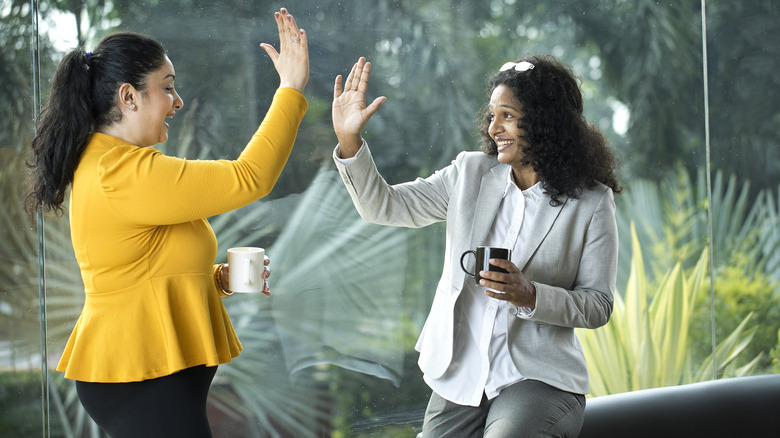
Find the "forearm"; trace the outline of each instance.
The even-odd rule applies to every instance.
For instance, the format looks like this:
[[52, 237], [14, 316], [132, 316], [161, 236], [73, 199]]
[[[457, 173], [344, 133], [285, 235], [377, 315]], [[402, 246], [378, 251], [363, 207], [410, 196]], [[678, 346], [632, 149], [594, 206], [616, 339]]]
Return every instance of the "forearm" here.
[[296, 91], [290, 88], [281, 88], [277, 91], [271, 106], [262, 122], [236, 163], [239, 173], [245, 172], [246, 180], [249, 184], [256, 184], [255, 189], [260, 192], [261, 197], [269, 193], [278, 179], [289, 157], [296, 138], [299, 126], [307, 107], [306, 99]]
[[339, 171], [356, 208], [363, 219], [376, 224], [418, 228], [445, 220], [447, 205], [446, 191], [440, 178], [436, 175], [428, 178], [391, 186], [385, 181], [376, 168], [367, 145], [362, 142], [364, 146], [349, 164], [345, 164], [342, 160], [346, 158], [343, 153], [334, 156]]

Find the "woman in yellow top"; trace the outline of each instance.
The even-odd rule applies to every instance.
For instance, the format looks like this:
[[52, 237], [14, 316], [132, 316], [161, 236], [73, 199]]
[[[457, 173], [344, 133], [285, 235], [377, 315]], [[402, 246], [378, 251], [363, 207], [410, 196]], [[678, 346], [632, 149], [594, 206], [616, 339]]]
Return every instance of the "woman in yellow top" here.
[[93, 53], [77, 49], [67, 54], [56, 71], [48, 104], [43, 109], [32, 145], [32, 186], [27, 209], [62, 213], [65, 192], [70, 187], [71, 237], [84, 282], [86, 301], [57, 369], [76, 382], [79, 398], [89, 415], [112, 437], [211, 437], [205, 406], [209, 387], [219, 364], [230, 362], [242, 349], [220, 297], [230, 294], [225, 265], [214, 266], [218, 241], [205, 218], [242, 207], [270, 193], [289, 156], [308, 103], [302, 95], [309, 74], [307, 37], [285, 8], [274, 14], [280, 34], [280, 52], [268, 44], [260, 44], [270, 57], [280, 77], [280, 84], [266, 117], [237, 160], [193, 161], [166, 156], [151, 147], [167, 140], [166, 118], [172, 118], [184, 104], [174, 88], [175, 71], [161, 44], [147, 36], [123, 31], [103, 38]]

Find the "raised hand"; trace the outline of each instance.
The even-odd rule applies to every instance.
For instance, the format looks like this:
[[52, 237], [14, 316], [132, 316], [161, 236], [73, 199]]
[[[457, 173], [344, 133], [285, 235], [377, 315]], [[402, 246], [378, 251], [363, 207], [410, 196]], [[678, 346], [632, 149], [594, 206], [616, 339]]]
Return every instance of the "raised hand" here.
[[290, 87], [302, 92], [309, 79], [309, 60], [307, 35], [303, 29], [299, 29], [293, 17], [285, 8], [281, 8], [279, 12], [274, 13], [279, 32], [280, 44], [280, 53], [273, 46], [267, 43], [261, 43], [260, 45], [270, 57], [280, 77], [280, 87]]
[[368, 86], [371, 67], [371, 63], [366, 61], [362, 56], [353, 66], [342, 88], [342, 76], [338, 75], [335, 80], [334, 89], [334, 96], [332, 108], [332, 119], [335, 132], [338, 138], [342, 158], [353, 157], [363, 143], [360, 134], [363, 127], [386, 99], [384, 96], [377, 97], [370, 105], [366, 106], [366, 91]]

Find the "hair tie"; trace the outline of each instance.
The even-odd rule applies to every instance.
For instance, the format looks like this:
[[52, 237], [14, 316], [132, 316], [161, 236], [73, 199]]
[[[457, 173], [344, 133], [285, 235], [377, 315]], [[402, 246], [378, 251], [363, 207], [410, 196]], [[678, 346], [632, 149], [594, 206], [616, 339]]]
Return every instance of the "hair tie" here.
[[86, 53], [88, 59], [88, 63], [91, 63], [93, 56], [93, 51], [92, 53], [91, 51]]

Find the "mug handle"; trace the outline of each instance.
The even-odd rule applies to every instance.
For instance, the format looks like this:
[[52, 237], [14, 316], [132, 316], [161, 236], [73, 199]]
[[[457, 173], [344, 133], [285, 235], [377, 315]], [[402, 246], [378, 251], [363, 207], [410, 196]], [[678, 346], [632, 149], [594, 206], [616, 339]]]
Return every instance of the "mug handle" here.
[[251, 284], [252, 280], [251, 261], [248, 257], [244, 260], [245, 278], [245, 284], [247, 285]]
[[476, 251], [474, 250], [469, 250], [465, 252], [461, 255], [460, 261], [460, 265], [462, 269], [466, 274], [472, 278], [476, 278], [476, 277], [475, 273], [472, 273], [468, 271], [464, 265], [464, 259], [468, 254], [472, 254], [476, 257]]

